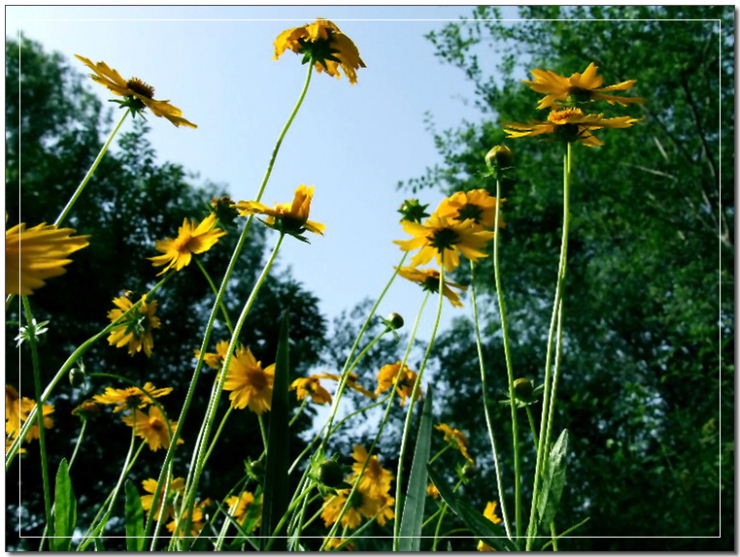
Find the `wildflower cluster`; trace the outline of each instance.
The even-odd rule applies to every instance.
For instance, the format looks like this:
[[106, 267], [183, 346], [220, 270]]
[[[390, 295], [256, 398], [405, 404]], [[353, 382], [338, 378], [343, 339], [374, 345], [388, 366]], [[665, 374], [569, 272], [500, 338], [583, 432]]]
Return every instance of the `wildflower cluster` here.
[[[35, 409], [37, 405], [36, 401], [27, 397], [21, 397], [16, 389], [10, 385], [6, 385], [5, 400], [6, 430], [6, 453], [10, 446], [18, 437], [21, 431], [21, 427], [28, 419], [31, 412]], [[50, 430], [54, 425], [54, 421], [51, 415], [55, 410], [54, 405], [44, 404], [42, 407], [43, 423], [45, 428]], [[39, 439], [40, 433], [39, 424], [34, 424], [27, 433], [22, 441], [27, 442], [35, 439]]]

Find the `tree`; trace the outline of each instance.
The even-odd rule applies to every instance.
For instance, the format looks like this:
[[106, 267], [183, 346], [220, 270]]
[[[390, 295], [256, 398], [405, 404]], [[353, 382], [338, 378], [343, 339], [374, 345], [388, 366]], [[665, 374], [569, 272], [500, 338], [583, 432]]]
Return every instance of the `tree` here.
[[[518, 81], [527, 71], [540, 66], [568, 76], [595, 61], [608, 84], [637, 78], [634, 96], [647, 97], [647, 103], [618, 110], [644, 119], [632, 129], [600, 132], [607, 145], [593, 150], [577, 144], [565, 313], [565, 350], [555, 431], [568, 427], [572, 441], [566, 492], [557, 522], [559, 532], [590, 515], [590, 521], [573, 535], [587, 536], [715, 536], [722, 532], [722, 539], [575, 539], [563, 544], [566, 549], [729, 549], [734, 538], [732, 492], [733, 318], [734, 217], [733, 176], [734, 21], [731, 9], [720, 7], [547, 7], [520, 7], [521, 22], [502, 22], [498, 8], [478, 7], [472, 15], [479, 21], [456, 22], [428, 35], [440, 60], [458, 67], [471, 84], [484, 120], [433, 133], [444, 162], [400, 186], [411, 191], [432, 187], [442, 193], [495, 186], [483, 176], [485, 152], [503, 141], [502, 123], [547, 118], [533, 109], [539, 96]], [[561, 147], [529, 138], [507, 142], [515, 154], [515, 182], [505, 183], [507, 229], [502, 232], [503, 282], [512, 325], [514, 373], [540, 381], [556, 273], [561, 222]], [[481, 400], [471, 325], [460, 320], [435, 349], [445, 388], [438, 388], [444, 420], [471, 432], [476, 455], [491, 455], [480, 416], [468, 410]], [[497, 315], [486, 312], [487, 360], [497, 399], [505, 398], [505, 370]], [[512, 469], [506, 408], [496, 408], [496, 422], [508, 477]], [[483, 462], [486, 478], [465, 491], [482, 508], [485, 499], [475, 485], [491, 485], [491, 464]], [[480, 289], [492, 290], [490, 262], [480, 266]], [[534, 462], [523, 463], [531, 480]], [[491, 299], [481, 307], [496, 307]]]

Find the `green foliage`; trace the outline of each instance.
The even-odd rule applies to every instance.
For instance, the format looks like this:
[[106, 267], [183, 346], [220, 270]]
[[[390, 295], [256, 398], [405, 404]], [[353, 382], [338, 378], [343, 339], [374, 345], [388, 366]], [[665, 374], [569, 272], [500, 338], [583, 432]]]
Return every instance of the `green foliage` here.
[[146, 539], [144, 537], [145, 532], [144, 527], [144, 512], [139, 493], [134, 483], [130, 480], [126, 480], [125, 485], [125, 516], [126, 538], [126, 547], [127, 551], [144, 551]]
[[[557, 518], [558, 524], [574, 524], [591, 515], [579, 535], [624, 537], [560, 541], [561, 549], [729, 549], [732, 545], [733, 430], [731, 425], [734, 367], [734, 197], [734, 13], [729, 7], [562, 7], [520, 7], [521, 22], [496, 21], [499, 9], [483, 6], [472, 13], [480, 21], [450, 24], [429, 36], [440, 60], [458, 67], [472, 88], [483, 119], [444, 131], [431, 130], [444, 163], [402, 186], [412, 190], [431, 187], [443, 193], [495, 186], [483, 176], [485, 152], [503, 141], [502, 123], [547, 118], [534, 108], [540, 96], [519, 81], [537, 66], [569, 75], [595, 61], [608, 84], [637, 78], [632, 95], [647, 98], [645, 105], [597, 107], [608, 116], [628, 114], [644, 119], [631, 129], [598, 131], [606, 146], [592, 149], [576, 144], [568, 273], [565, 298], [563, 374], [555, 423], [571, 432], [569, 477]], [[504, 185], [506, 229], [501, 232], [501, 267], [510, 320], [515, 374], [541, 383], [547, 328], [557, 267], [561, 221], [561, 145], [527, 137], [507, 142], [514, 152], [514, 171]], [[481, 403], [471, 325], [461, 319], [437, 344], [442, 419], [471, 432], [472, 451], [490, 474], [485, 435], [470, 408]], [[485, 359], [491, 364], [493, 399], [505, 399], [505, 372], [496, 310], [484, 317]], [[721, 526], [722, 539], [630, 539], [626, 536], [717, 536]], [[525, 500], [535, 466], [530, 451], [525, 451]], [[480, 266], [481, 290], [492, 289], [490, 261]], [[494, 422], [501, 433], [508, 431], [504, 409], [495, 408]], [[512, 467], [510, 443], [501, 443], [505, 476]], [[481, 502], [494, 494], [481, 482]]]
[[51, 551], [69, 551], [72, 543], [72, 537], [77, 521], [77, 504], [69, 472], [68, 463], [66, 459], [62, 459], [59, 466], [56, 477], [56, 481], [54, 507], [54, 524], [53, 535], [50, 539]]
[[564, 429], [550, 450], [542, 482], [542, 489], [538, 498], [537, 507], [538, 514], [541, 525], [540, 531], [548, 531], [550, 523], [555, 519], [566, 480], [568, 439], [568, 431]]

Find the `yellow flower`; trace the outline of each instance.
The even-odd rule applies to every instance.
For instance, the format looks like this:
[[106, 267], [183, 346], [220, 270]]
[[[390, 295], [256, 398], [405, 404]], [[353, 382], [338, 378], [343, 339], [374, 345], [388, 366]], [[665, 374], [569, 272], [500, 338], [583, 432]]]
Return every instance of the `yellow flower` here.
[[101, 408], [95, 401], [91, 400], [86, 400], [72, 410], [71, 414], [79, 417], [84, 420], [91, 418], [100, 414]]
[[438, 499], [442, 496], [441, 495], [437, 487], [434, 483], [430, 482], [427, 487], [427, 494], [434, 498], [434, 499]]
[[403, 229], [416, 238], [403, 241], [393, 241], [406, 251], [411, 251], [421, 248], [412, 260], [412, 265], [416, 266], [429, 263], [435, 256], [439, 264], [444, 266], [445, 270], [452, 271], [460, 264], [460, 258], [461, 254], [475, 261], [488, 255], [482, 251], [488, 241], [493, 238], [493, 232], [480, 230], [472, 219], [461, 221], [453, 220], [435, 213], [424, 224], [402, 221]]
[[305, 241], [305, 239], [301, 234], [306, 231], [322, 234], [327, 227], [323, 224], [308, 220], [315, 188], [301, 185], [296, 190], [292, 204], [279, 204], [273, 209], [257, 201], [240, 201], [234, 205], [242, 216], [248, 216], [258, 214], [268, 215], [265, 224], [277, 230], [294, 236]]
[[[343, 527], [355, 529], [360, 525], [364, 517], [369, 519], [376, 518], [381, 526], [385, 524], [387, 519], [392, 519], [394, 515], [393, 506], [395, 499], [387, 495], [373, 496], [358, 489], [352, 497], [348, 508], [340, 522]], [[327, 527], [336, 522], [347, 500], [350, 490], [338, 490], [336, 495], [330, 495], [325, 500], [324, 507], [321, 515]]]
[[[205, 363], [210, 367], [217, 370], [220, 370], [226, 357], [229, 345], [229, 341], [223, 340], [216, 344], [216, 353], [206, 353], [203, 358]], [[195, 350], [195, 358], [200, 358], [200, 350]]]
[[[6, 434], [13, 440], [17, 437], [23, 424], [27, 419], [30, 414], [36, 407], [36, 401], [26, 397], [21, 397], [15, 388], [6, 384], [5, 406], [6, 416]], [[44, 404], [42, 408], [43, 421], [45, 429], [51, 429], [54, 425], [54, 420], [48, 416], [54, 413], [55, 409], [54, 405]], [[28, 431], [24, 441], [31, 441], [39, 438], [40, 434], [38, 423], [34, 423]]]
[[123, 106], [130, 108], [135, 112], [148, 107], [156, 117], [164, 117], [176, 126], [185, 126], [193, 128], [198, 128], [195, 124], [182, 117], [182, 110], [169, 103], [169, 101], [155, 100], [153, 87], [138, 78], [124, 79], [117, 70], [110, 68], [104, 61], [94, 63], [89, 59], [79, 55], [74, 55], [94, 72], [90, 77], [117, 95], [126, 97], [127, 101], [123, 102], [117, 101]]
[[[128, 312], [122, 321], [113, 329], [108, 338], [109, 344], [118, 347], [128, 346], [128, 353], [132, 356], [143, 349], [146, 356], [151, 357], [153, 346], [152, 329], [161, 327], [161, 320], [156, 316], [157, 300], [147, 302], [146, 295], [143, 295], [139, 306], [135, 310]], [[113, 323], [123, 316], [135, 304], [128, 298], [132, 294], [130, 292], [112, 301], [118, 307], [109, 311], [107, 316]]]
[[[372, 399], [376, 399], [377, 395], [363, 386], [359, 382], [359, 377], [356, 373], [350, 372], [347, 377], [346, 386]], [[336, 374], [326, 372], [316, 376], [319, 379], [330, 379], [338, 382], [341, 380], [341, 376]]]
[[[485, 509], [483, 514], [485, 518], [486, 518], [495, 524], [500, 524], [503, 520], [495, 514], [497, 502], [488, 502]], [[481, 540], [478, 542], [477, 549], [479, 551], [495, 551], [495, 549]]]
[[253, 412], [260, 414], [270, 410], [273, 391], [275, 364], [270, 365], [263, 369], [261, 364], [248, 348], [238, 348], [231, 361], [224, 385], [224, 390], [231, 391], [230, 398], [233, 408], [242, 409], [248, 406]]
[[[194, 504], [191, 525], [190, 536], [198, 536], [204, 525], [204, 508], [211, 504], [211, 500], [208, 498], [201, 502], [197, 501]], [[177, 517], [167, 524], [167, 529], [173, 533], [178, 529], [182, 530], [184, 528], [180, 528], [180, 523], [185, 524], [185, 520], [189, 513], [186, 511], [179, 521]], [[181, 536], [185, 534], [180, 531]]]
[[228, 511], [231, 516], [242, 526], [246, 520], [248, 508], [254, 503], [255, 498], [252, 492], [244, 491], [238, 496], [232, 496], [227, 499]]
[[475, 465], [475, 461], [471, 456], [469, 452], [469, 442], [467, 437], [464, 433], [457, 429], [453, 428], [446, 424], [440, 424], [434, 427], [443, 432], [445, 441], [446, 441], [458, 449], [461, 453], [471, 464]]
[[165, 274], [171, 267], [178, 271], [190, 264], [192, 255], [206, 252], [218, 242], [220, 238], [226, 235], [226, 231], [216, 227], [217, 219], [216, 213], [212, 213], [198, 225], [186, 218], [179, 228], [177, 238], [169, 238], [156, 242], [156, 249], [164, 254], [148, 258], [152, 261], [154, 266], [166, 266], [158, 275]]
[[359, 476], [366, 462], [367, 465], [359, 485], [358, 489], [372, 496], [376, 497], [389, 492], [394, 475], [391, 471], [383, 468], [377, 455], [370, 457], [366, 449], [361, 445], [355, 445], [352, 455], [355, 461], [352, 465], [354, 475], [351, 483]]
[[[142, 507], [147, 513], [151, 510], [158, 483], [156, 479], [150, 478], [142, 481], [142, 487], [149, 494], [140, 497]], [[175, 493], [183, 490], [185, 486], [185, 480], [181, 477], [173, 479], [170, 483], [170, 493]], [[164, 493], [164, 488], [160, 494], [160, 500], [159, 509], [153, 518], [159, 521], [159, 516], [162, 509], [164, 507], [162, 498]], [[169, 518], [173, 511], [172, 505], [170, 503], [165, 509], [165, 521]]]
[[126, 409], [143, 408], [152, 403], [154, 398], [158, 398], [170, 394], [174, 388], [169, 387], [157, 389], [151, 382], [146, 382], [143, 388], [135, 387], [130, 387], [122, 389], [116, 389], [111, 387], [107, 387], [103, 395], [94, 395], [93, 400], [100, 404], [115, 404], [114, 412], [119, 412]]
[[326, 376], [314, 375], [306, 378], [299, 378], [292, 382], [289, 390], [296, 390], [296, 395], [298, 400], [303, 400], [310, 395], [314, 403], [321, 404], [329, 404], [332, 400], [332, 396], [320, 383], [320, 379]]
[[[401, 404], [405, 405], [408, 398], [410, 398], [414, 384], [417, 378], [417, 373], [411, 370], [405, 364], [400, 376], [396, 379], [402, 364], [400, 361], [393, 364], [387, 364], [380, 369], [378, 376], [378, 386], [376, 392], [381, 393], [386, 392], [392, 385], [396, 384], [396, 391], [402, 400]], [[421, 394], [421, 387], [417, 393], [417, 400]]]
[[6, 230], [6, 248], [5, 252], [6, 274], [5, 289], [7, 294], [31, 295], [35, 290], [45, 285], [45, 280], [66, 273], [64, 266], [72, 262], [67, 256], [74, 252], [87, 247], [89, 235], [79, 236], [72, 236], [76, 231], [71, 228], [61, 228], [43, 223], [26, 230], [26, 223], [21, 223]]
[[[494, 229], [495, 213], [497, 203], [497, 199], [489, 194], [485, 189], [478, 189], [465, 192], [463, 191], [458, 192], [442, 201], [436, 213], [447, 218], [462, 221], [467, 219], [471, 219], [478, 225], [488, 229]], [[499, 227], [503, 229], [506, 225], [499, 214]]]
[[549, 70], [537, 69], [531, 71], [535, 81], [521, 80], [536, 91], [547, 95], [539, 101], [537, 108], [541, 109], [556, 106], [565, 101], [571, 99], [577, 102], [604, 100], [611, 104], [618, 103], [625, 106], [631, 103], [645, 103], [645, 98], [622, 97], [605, 94], [606, 92], [626, 90], [632, 88], [637, 80], [628, 80], [606, 87], [602, 87], [604, 79], [598, 75], [598, 67], [592, 61], [583, 73], [574, 73], [568, 78]]
[[285, 51], [289, 49], [298, 54], [304, 54], [304, 62], [310, 61], [318, 72], [326, 71], [329, 75], [340, 78], [339, 67], [343, 70], [352, 84], [357, 84], [357, 69], [366, 67], [356, 46], [351, 39], [344, 34], [337, 25], [328, 20], [319, 18], [314, 23], [295, 28], [285, 30], [274, 40], [275, 52], [274, 59], [278, 59]]
[[[398, 267], [399, 275], [406, 279], [421, 285], [424, 290], [434, 293], [439, 292], [439, 271], [432, 269], [418, 269], [412, 266]], [[455, 307], [464, 307], [458, 294], [452, 290], [453, 286], [463, 292], [467, 287], [456, 283], [445, 280], [443, 284], [443, 294]]]
[[[8, 454], [12, 445], [14, 441], [14, 439], [12, 438], [6, 437], [6, 455]], [[23, 454], [27, 452], [25, 448], [21, 448], [18, 450], [18, 454]]]
[[567, 108], [562, 110], [551, 110], [547, 122], [534, 121], [529, 124], [512, 123], [503, 125], [512, 129], [504, 129], [508, 137], [515, 138], [553, 133], [561, 140], [569, 142], [578, 141], [588, 146], [600, 146], [605, 144], [589, 131], [604, 128], [628, 128], [641, 119], [626, 116], [613, 118], [604, 118], [602, 114], [585, 114], [580, 108]]
[[333, 550], [337, 550], [341, 549], [349, 551], [356, 551], [356, 544], [353, 542], [349, 542], [345, 544], [345, 538], [326, 538], [325, 542], [324, 549], [328, 551]]
[[[150, 406], [148, 415], [140, 410], [136, 409], [131, 416], [125, 416], [122, 418], [125, 423], [133, 428], [135, 435], [145, 440], [148, 444], [150, 449], [155, 452], [161, 448], [169, 448], [171, 439], [170, 430], [174, 433], [177, 427], [177, 422], [169, 421], [160, 409], [156, 406]], [[178, 444], [183, 443], [182, 439], [178, 439]]]

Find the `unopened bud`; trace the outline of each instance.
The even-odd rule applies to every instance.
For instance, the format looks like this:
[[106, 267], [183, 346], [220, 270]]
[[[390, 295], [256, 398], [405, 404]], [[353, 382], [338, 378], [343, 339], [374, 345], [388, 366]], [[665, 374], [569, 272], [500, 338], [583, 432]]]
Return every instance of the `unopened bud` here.
[[343, 479], [344, 475], [342, 470], [342, 466], [337, 462], [333, 460], [327, 460], [320, 465], [319, 470], [319, 478], [322, 483], [329, 487], [336, 488], [343, 487], [344, 480]]
[[531, 402], [533, 393], [533, 386], [530, 380], [526, 378], [517, 378], [513, 384], [515, 397], [520, 400], [524, 402]]
[[468, 461], [462, 466], [461, 474], [463, 479], [468, 480], [472, 478], [476, 474], [477, 470], [476, 465]]
[[504, 145], [497, 145], [488, 152], [485, 157], [486, 164], [491, 168], [504, 169], [512, 166], [513, 158], [513, 154], [510, 148]]
[[394, 312], [388, 316], [387, 321], [394, 330], [402, 328], [404, 324], [404, 318], [399, 314]]
[[86, 380], [86, 373], [82, 367], [75, 367], [70, 370], [68, 374], [68, 379], [71, 386], [76, 387], [80, 386], [84, 384]]
[[426, 211], [427, 205], [422, 205], [418, 199], [407, 199], [398, 211], [402, 216], [402, 220], [418, 223], [430, 215]]

